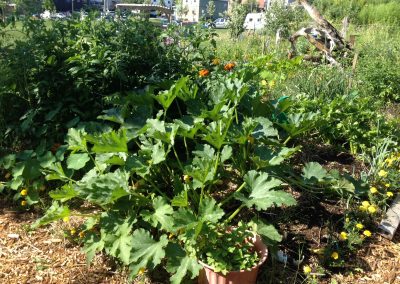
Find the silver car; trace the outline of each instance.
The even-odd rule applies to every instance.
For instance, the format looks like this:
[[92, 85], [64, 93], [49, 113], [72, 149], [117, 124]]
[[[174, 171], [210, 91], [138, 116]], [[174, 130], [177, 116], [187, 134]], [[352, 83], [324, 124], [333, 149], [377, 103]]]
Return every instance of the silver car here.
[[213, 23], [213, 27], [218, 29], [218, 28], [220, 29], [227, 28], [229, 23], [229, 21], [227, 19], [223, 18], [220, 18], [216, 19]]

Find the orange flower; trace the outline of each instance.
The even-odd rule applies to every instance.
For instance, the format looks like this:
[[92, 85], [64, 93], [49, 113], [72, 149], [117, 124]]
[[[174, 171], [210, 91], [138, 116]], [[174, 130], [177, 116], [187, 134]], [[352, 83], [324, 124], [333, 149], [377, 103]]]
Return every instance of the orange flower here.
[[203, 69], [199, 71], [199, 76], [202, 77], [208, 76], [210, 72], [208, 71], [210, 70], [204, 69]]
[[231, 62], [229, 63], [227, 63], [224, 67], [225, 70], [228, 71], [232, 70], [236, 65], [234, 64], [236, 63]]

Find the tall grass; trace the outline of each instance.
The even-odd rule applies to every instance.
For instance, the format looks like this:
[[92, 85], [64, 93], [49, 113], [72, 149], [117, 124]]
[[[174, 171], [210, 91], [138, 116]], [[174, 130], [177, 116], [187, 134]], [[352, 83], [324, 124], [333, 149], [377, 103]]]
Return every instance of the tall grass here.
[[367, 24], [375, 23], [396, 24], [400, 24], [400, 4], [398, 0], [392, 1], [387, 3], [383, 3], [375, 5], [365, 5], [361, 10], [358, 15], [358, 19], [360, 23]]

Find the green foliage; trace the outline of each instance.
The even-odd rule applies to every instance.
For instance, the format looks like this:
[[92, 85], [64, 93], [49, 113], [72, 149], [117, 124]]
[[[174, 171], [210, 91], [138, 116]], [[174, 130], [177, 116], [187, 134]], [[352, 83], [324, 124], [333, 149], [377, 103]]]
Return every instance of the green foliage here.
[[284, 5], [283, 2], [276, 1], [271, 3], [273, 4], [267, 10], [265, 16], [265, 29], [269, 35], [275, 35], [279, 31], [280, 36], [284, 38], [289, 38], [292, 32], [298, 29], [299, 23], [304, 17], [304, 12], [296, 7]]
[[241, 4], [235, 4], [230, 11], [228, 28], [230, 33], [230, 37], [234, 39], [237, 39], [244, 31], [244, 27], [243, 27], [247, 13], [248, 12], [246, 6]]
[[370, 4], [364, 5], [361, 9], [358, 15], [358, 18], [361, 23], [365, 24], [380, 23], [394, 25], [398, 25], [400, 22], [400, 8], [397, 1], [384, 1], [384, 3]]
[[[279, 134], [270, 120], [272, 105], [263, 112], [253, 111], [260, 102], [263, 94], [254, 91], [258, 84], [260, 70], [266, 65], [260, 62], [228, 71], [217, 66], [208, 77], [184, 76], [172, 83], [162, 86], [145, 88], [113, 102], [112, 106], [99, 117], [104, 123], [86, 123], [69, 129], [63, 147], [38, 155], [33, 151], [24, 153], [23, 158], [11, 155], [3, 160], [3, 167], [12, 171], [12, 180], [7, 185], [17, 182], [21, 174], [24, 179], [57, 181], [58, 189], [51, 191], [50, 195], [54, 200], [53, 206], [34, 226], [44, 224], [70, 215], [68, 205], [75, 200], [86, 201], [97, 207], [84, 229], [85, 239], [85, 249], [90, 260], [97, 251], [104, 250], [125, 265], [129, 266], [133, 276], [146, 267], [152, 269], [165, 260], [173, 283], [180, 283], [186, 276], [195, 277], [200, 268], [196, 260], [201, 259], [225, 274], [230, 270], [249, 269], [259, 261], [259, 255], [251, 249], [252, 243], [247, 241], [258, 229], [254, 226], [240, 222], [237, 229], [231, 229], [231, 223], [244, 207], [265, 210], [271, 207], [296, 204], [294, 197], [280, 189], [282, 182], [264, 171], [270, 167], [281, 166], [298, 149], [285, 147], [279, 140]], [[260, 220], [260, 230], [271, 243], [280, 240], [280, 236], [273, 227]], [[236, 191], [224, 195], [226, 182], [222, 180], [235, 173]], [[14, 188], [18, 190], [21, 185], [16, 183]], [[222, 196], [217, 202], [215, 195]]]
[[[94, 20], [94, 15], [90, 15], [83, 21], [74, 18], [64, 21], [53, 21], [49, 22], [28, 18], [23, 23], [23, 38], [10, 45], [1, 46], [0, 57], [0, 74], [8, 74], [0, 77], [0, 104], [14, 109], [12, 113], [5, 113], [3, 107], [0, 112], [0, 126], [3, 134], [0, 143], [6, 144], [17, 141], [24, 141], [25, 137], [33, 138], [26, 144], [32, 144], [39, 139], [46, 138], [49, 144], [62, 141], [67, 129], [94, 119], [115, 99], [121, 99], [127, 92], [144, 86], [152, 82], [159, 82], [177, 79], [182, 74], [191, 72], [192, 62], [205, 59], [211, 50], [207, 47], [200, 47], [201, 43], [209, 41], [214, 44], [212, 31], [191, 27], [181, 29], [175, 28], [165, 32], [158, 27], [145, 20], [130, 17], [123, 21]], [[110, 136], [107, 140], [111, 142], [115, 139]], [[179, 40], [184, 34], [185, 42]]]

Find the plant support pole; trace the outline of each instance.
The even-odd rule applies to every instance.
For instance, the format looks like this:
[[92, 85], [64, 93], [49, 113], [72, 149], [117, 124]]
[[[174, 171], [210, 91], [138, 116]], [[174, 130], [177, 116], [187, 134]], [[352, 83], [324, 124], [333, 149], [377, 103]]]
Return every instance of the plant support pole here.
[[390, 240], [393, 238], [399, 225], [400, 221], [400, 195], [397, 195], [391, 206], [387, 211], [386, 214], [386, 218], [382, 220], [378, 228], [380, 234], [384, 237]]

